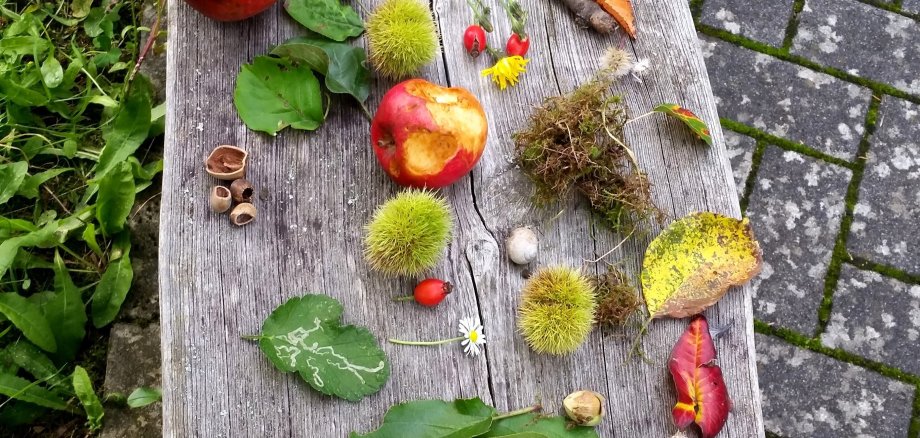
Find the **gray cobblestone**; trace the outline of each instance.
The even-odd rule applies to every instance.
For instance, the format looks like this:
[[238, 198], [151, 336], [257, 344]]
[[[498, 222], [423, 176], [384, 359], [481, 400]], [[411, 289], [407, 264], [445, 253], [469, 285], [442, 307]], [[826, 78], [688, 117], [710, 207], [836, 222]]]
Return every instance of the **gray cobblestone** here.
[[781, 46], [784, 39], [786, 28], [793, 9], [793, 0], [778, 0], [754, 2], [746, 0], [707, 0], [703, 6], [701, 17], [702, 23], [725, 30], [761, 42], [777, 47]]
[[853, 159], [864, 130], [864, 122], [871, 94], [870, 90], [806, 68], [705, 36], [701, 36], [702, 49], [710, 74], [710, 79], [721, 116], [737, 121], [777, 136], [791, 140], [843, 159]]
[[727, 153], [730, 159], [737, 192], [739, 199], [743, 196], [747, 180], [751, 170], [753, 153], [756, 147], [756, 142], [753, 138], [728, 130], [724, 130], [725, 141]]
[[862, 77], [890, 84], [908, 93], [920, 94], [920, 38], [920, 23], [904, 16], [852, 0], [806, 0], [793, 46], [792, 53]]
[[879, 438], [906, 437], [909, 429], [914, 387], [905, 383], [885, 377], [868, 370], [788, 344], [781, 340], [758, 334], [755, 338], [765, 425], [766, 429], [787, 438], [812, 437], [844, 437]]
[[902, 10], [906, 12], [916, 14], [920, 14], [920, 0], [903, 0], [902, 5]]
[[850, 170], [768, 145], [763, 157], [747, 212], [751, 219], [755, 234], [763, 248], [763, 266], [761, 274], [752, 281], [755, 318], [789, 328], [810, 336], [817, 328], [817, 311], [823, 298], [825, 278], [844, 210], [844, 198], [851, 174]]
[[920, 106], [896, 98], [885, 98], [880, 106], [877, 131], [870, 140], [870, 148], [864, 176], [860, 186], [859, 199], [854, 209], [854, 221], [851, 227], [848, 249], [853, 254], [915, 274], [920, 274]]
[[825, 345], [832, 348], [842, 348], [857, 355], [894, 366], [904, 371], [920, 375], [920, 362], [917, 357], [918, 347], [920, 343], [920, 285], [909, 285], [872, 271], [861, 271], [847, 264], [842, 270], [839, 280], [829, 324], [821, 338]]

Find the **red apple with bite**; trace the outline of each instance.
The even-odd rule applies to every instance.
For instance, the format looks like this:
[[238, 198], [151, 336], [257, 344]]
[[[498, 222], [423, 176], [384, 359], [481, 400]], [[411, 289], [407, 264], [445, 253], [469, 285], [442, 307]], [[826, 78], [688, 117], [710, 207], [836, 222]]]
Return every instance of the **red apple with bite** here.
[[186, 0], [187, 3], [204, 15], [212, 19], [219, 21], [237, 21], [246, 19], [256, 15], [265, 10], [274, 4], [277, 0]]
[[395, 85], [384, 96], [371, 123], [371, 139], [377, 158], [388, 175], [397, 183], [403, 186], [437, 188], [448, 186], [470, 172], [481, 156], [485, 148], [488, 127], [484, 112], [478, 100], [467, 89], [442, 87], [421, 79], [411, 79]]

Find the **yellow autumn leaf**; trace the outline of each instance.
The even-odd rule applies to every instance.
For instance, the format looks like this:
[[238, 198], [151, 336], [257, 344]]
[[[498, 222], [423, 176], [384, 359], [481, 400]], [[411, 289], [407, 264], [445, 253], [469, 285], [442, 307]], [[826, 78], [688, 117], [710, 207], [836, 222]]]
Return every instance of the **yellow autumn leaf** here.
[[653, 240], [646, 251], [641, 276], [642, 290], [651, 318], [668, 316], [680, 318], [698, 313], [718, 301], [727, 291], [729, 287], [744, 284], [760, 272], [762, 260], [762, 251], [754, 236], [748, 219], [741, 220], [709, 212], [701, 212], [689, 215], [673, 223]]

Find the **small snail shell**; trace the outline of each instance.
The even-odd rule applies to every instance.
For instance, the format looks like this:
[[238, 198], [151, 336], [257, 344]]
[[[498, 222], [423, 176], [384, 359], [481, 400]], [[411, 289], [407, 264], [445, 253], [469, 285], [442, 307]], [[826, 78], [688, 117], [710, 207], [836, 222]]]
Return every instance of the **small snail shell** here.
[[506, 248], [509, 257], [514, 263], [522, 265], [528, 264], [534, 260], [537, 254], [538, 248], [538, 240], [536, 234], [528, 227], [521, 227], [512, 231], [506, 241]]

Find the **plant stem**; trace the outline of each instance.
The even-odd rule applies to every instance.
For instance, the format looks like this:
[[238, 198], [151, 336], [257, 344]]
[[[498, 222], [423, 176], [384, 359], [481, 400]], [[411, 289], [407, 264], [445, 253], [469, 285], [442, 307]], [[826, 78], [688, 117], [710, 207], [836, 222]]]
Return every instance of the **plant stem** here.
[[261, 340], [264, 336], [260, 335], [240, 335], [241, 339], [246, 340], [253, 341], [257, 341]]
[[409, 295], [405, 296], [393, 297], [393, 301], [401, 302], [410, 301], [414, 300], [414, 295]]
[[369, 122], [373, 121], [373, 117], [372, 115], [364, 103], [365, 102], [358, 101], [358, 104], [362, 110], [362, 111]]
[[406, 341], [395, 339], [387, 339], [391, 343], [401, 345], [428, 346], [433, 346], [456, 342], [460, 341], [465, 338], [461, 336], [462, 337], [457, 337], [448, 339], [432, 341]]
[[649, 116], [655, 113], [655, 111], [651, 111], [632, 119], [628, 120], [624, 123], [624, 126], [644, 118]]
[[534, 412], [540, 411], [543, 407], [539, 404], [528, 407], [500, 415], [495, 416], [491, 419], [494, 421], [521, 415], [529, 413]]

